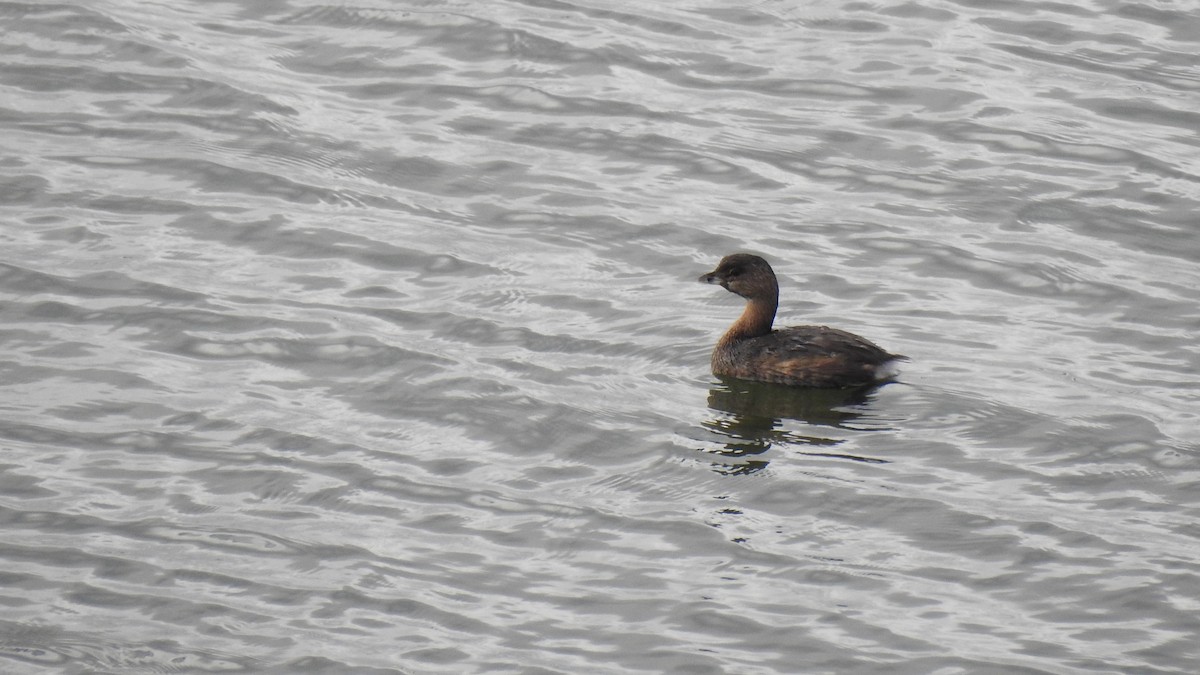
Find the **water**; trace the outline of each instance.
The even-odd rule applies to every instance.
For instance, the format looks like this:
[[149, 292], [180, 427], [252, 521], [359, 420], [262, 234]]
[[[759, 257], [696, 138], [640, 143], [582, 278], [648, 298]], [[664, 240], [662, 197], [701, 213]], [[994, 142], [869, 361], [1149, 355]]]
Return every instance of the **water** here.
[[[4, 346], [0, 428], [0, 668], [4, 673], [1195, 673], [1200, 659], [1200, 464], [1198, 456], [1200, 125], [1199, 22], [1186, 3], [805, 3], [435, 2], [332, 7], [299, 2], [0, 3], [0, 50], [0, 338]], [[737, 249], [765, 254], [783, 278], [782, 320], [843, 326], [912, 358], [899, 381], [861, 398], [717, 382], [707, 372], [707, 350], [739, 310], [737, 299], [694, 279]]]

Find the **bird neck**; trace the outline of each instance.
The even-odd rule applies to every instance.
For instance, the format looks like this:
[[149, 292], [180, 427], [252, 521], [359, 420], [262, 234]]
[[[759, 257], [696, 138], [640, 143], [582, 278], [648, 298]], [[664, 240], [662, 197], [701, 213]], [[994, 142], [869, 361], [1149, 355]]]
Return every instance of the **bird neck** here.
[[726, 333], [722, 339], [722, 343], [727, 343], [760, 336], [770, 333], [777, 308], [779, 298], [775, 295], [770, 297], [754, 298], [748, 299], [742, 314]]

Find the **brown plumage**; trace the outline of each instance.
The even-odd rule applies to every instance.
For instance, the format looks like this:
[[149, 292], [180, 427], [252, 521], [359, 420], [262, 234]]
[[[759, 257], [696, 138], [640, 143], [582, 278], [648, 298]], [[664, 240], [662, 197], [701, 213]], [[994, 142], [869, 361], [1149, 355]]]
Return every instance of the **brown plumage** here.
[[858, 387], [887, 380], [894, 376], [894, 363], [907, 357], [889, 353], [866, 339], [842, 330], [821, 326], [799, 326], [773, 330], [772, 326], [778, 305], [778, 282], [770, 265], [760, 256], [738, 253], [724, 257], [715, 270], [700, 277], [701, 282], [718, 285], [748, 300], [743, 313], [718, 342], [712, 354], [712, 372], [717, 375], [806, 387]]

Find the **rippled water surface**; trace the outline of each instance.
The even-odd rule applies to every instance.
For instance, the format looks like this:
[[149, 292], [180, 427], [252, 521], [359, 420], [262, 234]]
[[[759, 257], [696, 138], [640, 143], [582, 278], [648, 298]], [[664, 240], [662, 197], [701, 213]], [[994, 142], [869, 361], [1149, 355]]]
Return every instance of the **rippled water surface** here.
[[[403, 2], [340, 6], [293, 2], [100, 2], [0, 4], [0, 671], [7, 673], [1055, 673], [1196, 673], [1200, 654], [1200, 18], [1189, 2], [639, 2], [595, 1]], [[911, 357], [899, 381], [862, 396], [718, 382], [708, 374], [708, 349], [739, 310], [738, 299], [695, 278], [738, 249], [766, 255], [783, 279], [782, 321], [837, 324]]]

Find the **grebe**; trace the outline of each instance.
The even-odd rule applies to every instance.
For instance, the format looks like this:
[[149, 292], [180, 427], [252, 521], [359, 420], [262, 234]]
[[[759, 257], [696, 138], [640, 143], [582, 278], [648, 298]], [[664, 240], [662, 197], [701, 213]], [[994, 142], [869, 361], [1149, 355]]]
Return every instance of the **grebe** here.
[[770, 265], [761, 257], [743, 252], [723, 257], [715, 270], [700, 277], [701, 282], [719, 285], [747, 300], [744, 311], [718, 342], [712, 354], [711, 367], [715, 375], [804, 387], [823, 388], [857, 387], [890, 380], [896, 373], [896, 361], [908, 358], [890, 353], [864, 338], [842, 330], [821, 326], [797, 326], [774, 330], [772, 326], [778, 305], [778, 282]]

